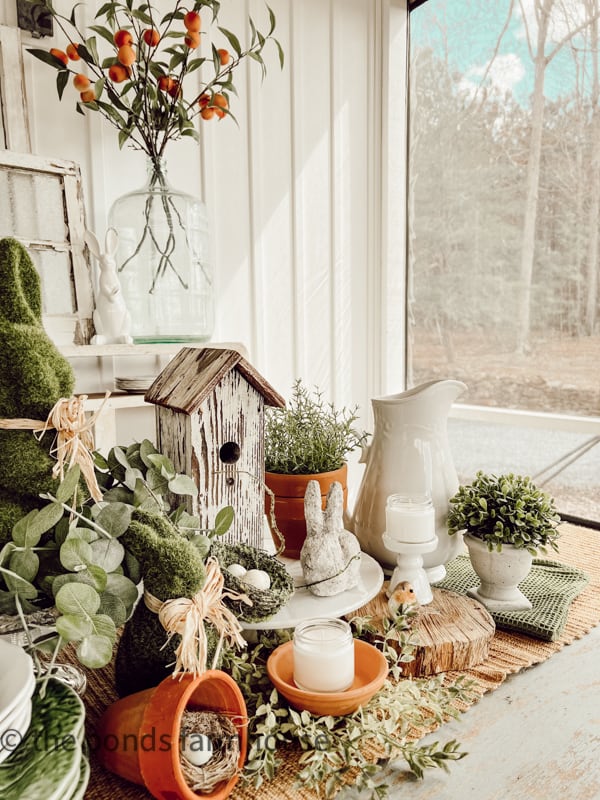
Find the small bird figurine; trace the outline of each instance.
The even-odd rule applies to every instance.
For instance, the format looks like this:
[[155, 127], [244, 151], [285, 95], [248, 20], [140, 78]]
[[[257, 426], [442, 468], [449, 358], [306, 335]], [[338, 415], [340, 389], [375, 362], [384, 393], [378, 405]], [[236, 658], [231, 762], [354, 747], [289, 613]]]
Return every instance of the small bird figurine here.
[[409, 581], [400, 581], [389, 596], [388, 603], [388, 608], [393, 620], [402, 613], [405, 613], [408, 609], [415, 610], [420, 604], [412, 586]]

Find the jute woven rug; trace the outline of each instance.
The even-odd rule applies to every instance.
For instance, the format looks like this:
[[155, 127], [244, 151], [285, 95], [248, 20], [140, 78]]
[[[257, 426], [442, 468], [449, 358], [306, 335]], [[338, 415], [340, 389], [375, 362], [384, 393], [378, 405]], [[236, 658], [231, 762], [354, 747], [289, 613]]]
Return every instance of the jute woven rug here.
[[[582, 637], [600, 622], [600, 531], [562, 523], [561, 527], [560, 552], [550, 558], [578, 567], [586, 572], [590, 579], [589, 584], [572, 603], [564, 630], [557, 641], [549, 642], [510, 632], [497, 631], [491, 643], [488, 660], [466, 673], [474, 680], [478, 696], [495, 689], [511, 674], [544, 661], [573, 641]], [[147, 800], [152, 796], [142, 788], [105, 771], [96, 761], [92, 751], [92, 773], [85, 799], [90, 800]], [[116, 699], [112, 667], [88, 672], [88, 687], [85, 698], [88, 731], [92, 733], [96, 721], [105, 707]], [[298, 753], [294, 751], [283, 752], [284, 763], [274, 783], [261, 786], [260, 796], [272, 800], [310, 800], [316, 796], [304, 789], [300, 793], [294, 788]], [[232, 800], [254, 800], [258, 794], [254, 788], [242, 788], [238, 785], [231, 796]], [[456, 679], [458, 673], [447, 673], [448, 682]]]

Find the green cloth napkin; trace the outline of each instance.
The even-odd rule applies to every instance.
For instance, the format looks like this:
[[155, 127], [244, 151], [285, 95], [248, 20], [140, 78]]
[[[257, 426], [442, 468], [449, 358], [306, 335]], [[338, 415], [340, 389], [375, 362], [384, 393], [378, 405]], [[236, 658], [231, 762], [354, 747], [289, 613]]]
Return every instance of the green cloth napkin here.
[[[547, 641], [555, 641], [563, 631], [567, 618], [569, 605], [589, 582], [589, 577], [579, 569], [556, 561], [534, 558], [529, 575], [518, 586], [532, 603], [532, 609], [527, 611], [495, 611], [490, 613], [499, 629], [522, 633]], [[480, 585], [480, 581], [473, 569], [468, 555], [460, 555], [446, 565], [447, 575], [443, 580], [435, 584], [436, 587], [464, 594], [472, 587]]]

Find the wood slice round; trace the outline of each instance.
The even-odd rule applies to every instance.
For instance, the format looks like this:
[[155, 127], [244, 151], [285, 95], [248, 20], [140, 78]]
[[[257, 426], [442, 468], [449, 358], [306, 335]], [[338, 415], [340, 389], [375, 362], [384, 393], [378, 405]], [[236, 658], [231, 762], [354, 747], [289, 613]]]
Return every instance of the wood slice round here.
[[[433, 601], [426, 605], [420, 606], [412, 627], [413, 637], [417, 642], [413, 661], [402, 664], [403, 675], [417, 677], [455, 670], [463, 670], [481, 663], [488, 657], [489, 643], [495, 632], [495, 624], [491, 616], [481, 604], [466, 596], [432, 587]], [[387, 604], [387, 581], [378, 596], [350, 616], [370, 616], [375, 625], [388, 615]]]

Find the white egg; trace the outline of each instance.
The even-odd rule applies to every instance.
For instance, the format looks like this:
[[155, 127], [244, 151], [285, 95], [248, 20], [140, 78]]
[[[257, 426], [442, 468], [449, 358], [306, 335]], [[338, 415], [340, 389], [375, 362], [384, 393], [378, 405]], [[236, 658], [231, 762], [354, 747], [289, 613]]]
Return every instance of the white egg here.
[[204, 734], [195, 733], [185, 735], [181, 752], [186, 759], [192, 764], [196, 766], [201, 766], [205, 764], [212, 758], [213, 752], [213, 747], [211, 739]]
[[268, 573], [259, 569], [252, 569], [247, 571], [241, 580], [245, 583], [249, 584], [255, 588], [261, 590], [268, 590], [271, 584], [271, 580]]
[[233, 563], [227, 567], [227, 571], [232, 575], [237, 578], [242, 578], [247, 572], [245, 568], [241, 564], [237, 563]]

